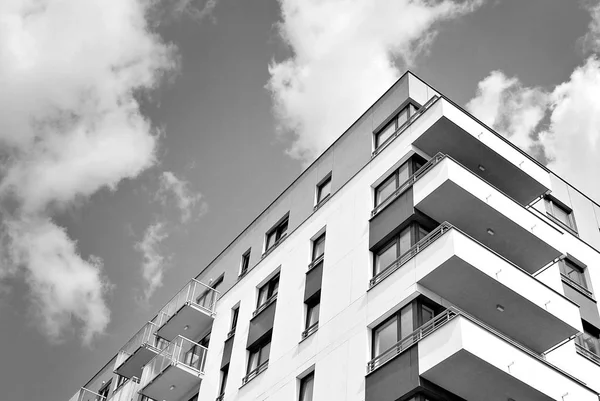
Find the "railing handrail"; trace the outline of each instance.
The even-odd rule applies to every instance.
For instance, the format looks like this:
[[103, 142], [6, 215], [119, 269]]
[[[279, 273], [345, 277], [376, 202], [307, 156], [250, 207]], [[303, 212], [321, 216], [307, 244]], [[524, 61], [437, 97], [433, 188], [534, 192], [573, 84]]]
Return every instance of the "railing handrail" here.
[[453, 225], [447, 222], [443, 222], [419, 241], [412, 246], [408, 250], [373, 277], [370, 279], [369, 286], [371, 288], [390, 275], [407, 262], [444, 234], [454, 227]]
[[255, 368], [242, 378], [242, 385], [244, 385], [264, 371], [268, 365], [269, 361], [269, 359], [268, 359], [262, 363]]
[[568, 282], [566, 283], [575, 287], [575, 288], [581, 292], [582, 292], [588, 296], [588, 297], [593, 298], [593, 292], [588, 289], [580, 284], [571, 279], [570, 277], [565, 274], [561, 271], [560, 273], [562, 278], [566, 281]]
[[367, 373], [370, 373], [382, 365], [391, 360], [408, 348], [427, 336], [459, 314], [460, 313], [453, 308], [448, 308], [445, 312], [435, 317], [421, 326], [389, 348], [368, 362], [367, 367]]
[[311, 270], [324, 260], [325, 253], [323, 252], [322, 254], [315, 259], [313, 260], [309, 263], [307, 272], [311, 271]]
[[575, 341], [576, 350], [578, 353], [587, 358], [591, 360], [595, 363], [599, 365], [600, 365], [600, 355], [598, 355], [590, 351], [580, 344], [576, 342]]
[[[155, 333], [158, 328], [157, 324], [153, 322], [149, 321], [139, 330], [125, 344], [119, 351], [125, 353], [129, 355], [133, 354], [138, 347], [145, 343], [149, 343], [150, 339]], [[150, 331], [146, 331], [150, 328]], [[147, 336], [146, 333], [150, 333]], [[142, 339], [137, 342], [140, 338]], [[154, 346], [153, 342], [151, 345]]]
[[372, 157], [375, 157], [377, 155], [385, 148], [396, 138], [403, 132], [426, 111], [439, 99], [443, 98], [435, 93], [425, 104], [415, 111], [401, 126], [396, 129], [392, 135], [391, 135], [372, 152]]
[[304, 330], [301, 335], [303, 339], [307, 337], [311, 334], [317, 331], [319, 325], [319, 321], [317, 321], [311, 325]]
[[389, 195], [376, 206], [371, 212], [371, 217], [375, 216], [389, 205], [394, 199], [414, 185], [422, 176], [436, 165], [447, 156], [439, 151], [438, 153], [424, 164], [403, 183], [393, 192]]
[[[176, 314], [181, 307], [187, 304], [194, 304], [204, 308], [213, 313], [215, 308], [218, 297], [220, 292], [208, 285], [194, 278], [192, 278], [160, 309], [157, 315], [158, 326], [162, 327], [172, 316]], [[209, 308], [197, 304], [196, 298], [201, 296], [204, 293], [212, 293], [214, 299], [211, 303]], [[196, 291], [196, 287], [198, 284], [203, 291]], [[170, 311], [178, 303], [182, 304], [174, 310]], [[182, 299], [179, 298], [185, 293], [185, 297]]]
[[95, 392], [84, 387], [81, 387], [80, 390], [80, 394], [78, 398], [78, 400], [81, 400], [82, 398], [83, 393], [81, 392], [84, 391], [90, 393], [100, 398], [98, 399], [101, 401], [103, 400], [106, 401], [106, 397], [101, 395], [101, 394]]
[[274, 302], [277, 298], [278, 293], [276, 293], [270, 296], [267, 300], [255, 310], [254, 310], [252, 314], [252, 318], [253, 318], [258, 315], [258, 314], [264, 310]]

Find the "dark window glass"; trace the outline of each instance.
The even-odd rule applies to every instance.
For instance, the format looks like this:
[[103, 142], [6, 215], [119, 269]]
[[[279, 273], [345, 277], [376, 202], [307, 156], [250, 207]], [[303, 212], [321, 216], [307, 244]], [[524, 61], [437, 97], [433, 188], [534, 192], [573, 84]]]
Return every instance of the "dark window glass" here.
[[279, 274], [278, 274], [269, 281], [269, 282], [263, 285], [259, 290], [258, 300], [257, 304], [257, 308], [258, 308], [265, 304], [271, 297], [275, 296], [278, 292], [279, 278]]
[[270, 352], [270, 347], [271, 345], [270, 340], [268, 342], [256, 348], [250, 352], [248, 364], [248, 369], [247, 373], [249, 373], [256, 369], [261, 365], [267, 361], [268, 361]]
[[325, 234], [320, 235], [317, 239], [313, 241], [313, 250], [312, 259], [313, 261], [319, 258], [324, 253], [325, 241]]
[[379, 205], [389, 197], [402, 185], [407, 181], [410, 176], [409, 170], [409, 166], [410, 160], [403, 164], [382, 183], [376, 188], [375, 195], [375, 206]]
[[267, 233], [266, 250], [268, 250], [276, 244], [284, 237], [287, 232], [288, 226], [288, 218], [286, 217], [285, 219], [270, 231]]
[[375, 330], [375, 342], [374, 355], [377, 356], [381, 354], [390, 348], [398, 342], [398, 326], [397, 317], [395, 314], [394, 316]]
[[221, 371], [221, 379], [219, 388], [220, 388], [219, 394], [221, 395], [225, 393], [225, 390], [227, 382], [228, 376], [228, 372], [229, 366], [225, 366]]
[[250, 258], [251, 250], [248, 250], [247, 252], [242, 255], [240, 273], [240, 275], [242, 275], [246, 273], [248, 271], [250, 263]]
[[398, 243], [396, 239], [394, 240], [376, 254], [375, 261], [375, 268], [374, 275], [378, 274], [385, 269], [398, 258]]
[[317, 204], [319, 203], [328, 197], [331, 193], [331, 176], [329, 176], [317, 186]]
[[312, 401], [313, 399], [314, 376], [314, 372], [312, 372], [300, 380], [300, 388], [299, 401]]
[[316, 301], [309, 304], [307, 304], [307, 308], [306, 329], [318, 323], [319, 319], [320, 307], [320, 301], [318, 298]]
[[584, 269], [574, 263], [568, 259], [564, 259], [559, 262], [559, 267], [562, 274], [574, 282], [582, 287], [587, 289], [587, 284], [585, 276]]
[[398, 129], [405, 125], [411, 116], [415, 113], [416, 109], [411, 103], [404, 108], [383, 128], [375, 135], [375, 148], [377, 148], [387, 141], [396, 131]]
[[599, 337], [584, 329], [584, 331], [582, 335], [578, 337], [578, 342], [580, 346], [581, 346], [590, 352], [596, 355], [600, 356], [600, 339]]
[[231, 329], [229, 330], [234, 331], [235, 331], [237, 324], [239, 312], [239, 307], [237, 307], [232, 310], [232, 314]]
[[577, 230], [573, 216], [573, 212], [565, 208], [561, 205], [552, 199], [546, 198], [546, 211], [559, 221], [565, 225], [573, 230]]

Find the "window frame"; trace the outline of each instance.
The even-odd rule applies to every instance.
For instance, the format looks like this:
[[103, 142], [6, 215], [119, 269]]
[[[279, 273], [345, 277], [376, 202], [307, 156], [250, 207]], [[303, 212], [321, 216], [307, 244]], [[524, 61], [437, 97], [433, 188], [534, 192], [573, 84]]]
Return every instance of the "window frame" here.
[[239, 277], [242, 277], [249, 271], [250, 267], [250, 263], [251, 249], [250, 247], [247, 251], [242, 254], [240, 262], [240, 270]]
[[[384, 179], [380, 183], [374, 187], [374, 207], [376, 208], [385, 202], [396, 191], [416, 173], [423, 165], [427, 163], [426, 159], [417, 153], [414, 153], [402, 163]], [[380, 199], [379, 191], [390, 181], [395, 181], [394, 183], [395, 187], [391, 194], [382, 199]], [[407, 179], [404, 181], [400, 182], [400, 172], [406, 165]]]
[[240, 306], [239, 304], [232, 308], [231, 320], [230, 325], [230, 330], [228, 334], [228, 338], [234, 335], [237, 327], [237, 325], [239, 318], [239, 312]]
[[[376, 151], [389, 142], [399, 129], [408, 124], [411, 120], [412, 116], [418, 113], [419, 107], [409, 100], [402, 104], [374, 133], [374, 150]], [[381, 135], [389, 129], [393, 124], [392, 130], [388, 137], [381, 141], [380, 142]], [[405, 112], [406, 112], [406, 120], [399, 124], [399, 116]]]
[[[559, 270], [561, 274], [561, 278], [566, 279], [568, 282], [573, 283], [579, 287], [581, 287], [591, 293], [592, 292], [589, 286], [589, 282], [588, 278], [586, 274], [586, 270], [587, 266], [581, 264], [576, 262], [572, 258], [566, 257], [559, 259]], [[582, 283], [575, 280], [565, 271], [568, 269], [572, 272], [576, 272]]]
[[[576, 223], [573, 209], [569, 207], [563, 203], [553, 196], [548, 195], [544, 197], [546, 213], [548, 215], [556, 222], [562, 226], [570, 230], [573, 234], [578, 234], [577, 224]], [[568, 222], [564, 223], [556, 214], [555, 209], [559, 209], [567, 216]]]
[[[310, 246], [312, 247], [311, 254], [311, 262], [313, 263], [323, 256], [325, 254], [325, 250], [326, 232], [321, 233], [318, 237], [311, 241], [312, 245]], [[318, 255], [314, 253], [319, 249], [318, 247], [322, 242], [322, 252]]]
[[[265, 363], [269, 361], [271, 345], [271, 337], [252, 348], [248, 350], [249, 353], [247, 367], [246, 376], [250, 375], [250, 374], [259, 369]], [[253, 355], [257, 355], [256, 367], [250, 370], [252, 363], [251, 365]], [[263, 360], [264, 355], [264, 351], [268, 346], [268, 351], [265, 359]]]
[[[270, 302], [272, 298], [276, 297], [278, 293], [280, 277], [280, 272], [278, 272], [260, 287], [258, 289], [258, 294], [256, 306], [256, 310], [258, 310], [262, 307]], [[263, 291], [265, 292], [265, 299], [261, 302]]]
[[[312, 401], [314, 397], [314, 385], [315, 375], [313, 370], [300, 379], [299, 390], [299, 401]], [[309, 383], [313, 385], [310, 388], [310, 393], [309, 398], [306, 398], [307, 384]]]
[[[321, 204], [330, 197], [332, 192], [331, 190], [332, 176], [332, 172], [329, 172], [322, 180], [317, 183], [316, 187], [315, 208]], [[323, 196], [323, 189], [327, 186], [329, 186], [329, 192]]]
[[225, 391], [227, 383], [229, 370], [229, 364], [221, 369], [221, 376], [219, 382], [219, 397], [222, 397], [225, 393]]
[[[432, 231], [430, 230], [422, 224], [416, 221], [412, 221], [407, 226], [403, 228], [395, 235], [376, 249], [373, 251], [373, 267], [372, 272], [374, 277], [388, 269], [396, 261], [418, 242]], [[379, 257], [393, 245], [396, 245], [396, 255], [394, 261], [386, 266], [382, 266], [378, 272], [376, 271]], [[403, 251], [401, 248], [402, 237], [405, 232], [409, 232], [409, 248]], [[420, 235], [426, 233], [422, 236]]]
[[[320, 292], [305, 302], [305, 312], [304, 330], [301, 337], [305, 338], [316, 331], [319, 325], [320, 317]], [[317, 308], [316, 318], [315, 322], [311, 323], [312, 312], [316, 309]]]
[[[287, 232], [289, 229], [289, 213], [288, 213], [283, 217], [272, 227], [266, 232], [265, 237], [265, 247], [264, 256], [273, 249], [287, 236]], [[275, 239], [271, 242], [272, 237]]]

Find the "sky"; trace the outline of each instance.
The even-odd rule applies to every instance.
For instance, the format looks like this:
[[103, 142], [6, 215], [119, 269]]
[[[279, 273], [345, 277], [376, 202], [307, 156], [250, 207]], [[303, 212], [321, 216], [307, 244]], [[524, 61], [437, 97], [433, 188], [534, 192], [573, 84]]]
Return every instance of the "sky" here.
[[0, 4], [0, 342], [0, 401], [66, 400], [95, 373], [190, 278], [196, 275], [310, 163], [331, 143], [408, 68], [597, 201], [600, 197], [597, 173], [600, 168], [600, 62], [595, 58], [600, 46], [600, 7], [596, 1], [532, 0], [322, 0], [252, 0], [3, 0]]

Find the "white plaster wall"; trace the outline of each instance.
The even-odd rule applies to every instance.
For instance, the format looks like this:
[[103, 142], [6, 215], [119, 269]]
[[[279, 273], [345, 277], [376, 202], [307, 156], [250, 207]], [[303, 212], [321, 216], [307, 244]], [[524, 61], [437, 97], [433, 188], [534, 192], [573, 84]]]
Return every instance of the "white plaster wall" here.
[[580, 379], [596, 391], [600, 393], [600, 366], [577, 353], [574, 340], [572, 340], [557, 348], [546, 355], [548, 361], [553, 364], [560, 367], [570, 374]]

